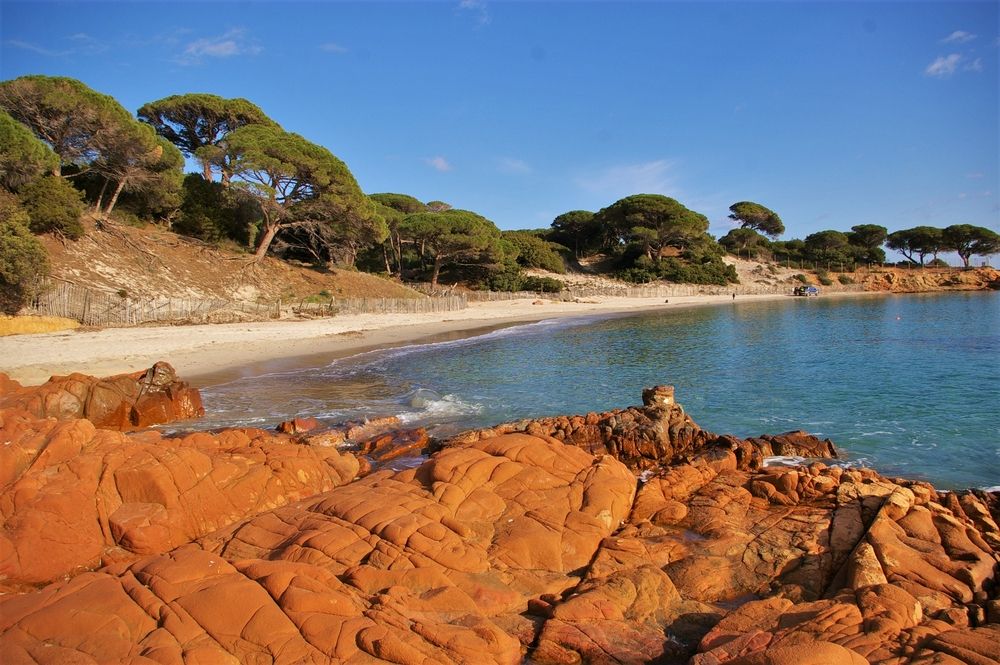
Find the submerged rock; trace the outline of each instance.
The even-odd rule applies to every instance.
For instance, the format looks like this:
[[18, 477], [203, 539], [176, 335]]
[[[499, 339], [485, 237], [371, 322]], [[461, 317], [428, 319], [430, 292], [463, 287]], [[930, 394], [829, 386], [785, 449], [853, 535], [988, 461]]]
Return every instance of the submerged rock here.
[[[288, 450], [337, 454], [336, 486], [313, 496], [257, 509], [210, 529], [175, 531], [189, 543], [117, 563], [29, 593], [0, 597], [0, 661], [7, 663], [116, 662], [530, 663], [853, 664], [1000, 663], [998, 496], [986, 493], [938, 493], [925, 483], [886, 478], [869, 469], [847, 469], [818, 462], [803, 466], [762, 468], [766, 456], [833, 457], [833, 445], [801, 433], [743, 439], [704, 432], [672, 400], [672, 391], [659, 388], [646, 393], [644, 407], [584, 416], [527, 421], [458, 436], [418, 467], [397, 472], [382, 470], [348, 483], [355, 460], [327, 446], [261, 442], [268, 469]], [[154, 462], [136, 465], [152, 474], [141, 481], [143, 504], [157, 503], [185, 524], [203, 513], [195, 487], [170, 497]], [[105, 478], [98, 466], [71, 465], [75, 453], [54, 449], [39, 467], [73, 466], [79, 478]], [[420, 432], [363, 443], [370, 454], [424, 445]], [[0, 506], [23, 508], [36, 486], [0, 493]], [[213, 482], [229, 477], [234, 460], [211, 456]], [[32, 555], [21, 531], [6, 541], [20, 547], [20, 562]], [[64, 527], [94, 519], [87, 511], [67, 516]], [[110, 491], [101, 481], [82, 489], [80, 496]], [[132, 541], [157, 542], [142, 527]], [[145, 524], [140, 509], [128, 524]], [[93, 440], [93, 427], [75, 438]]]

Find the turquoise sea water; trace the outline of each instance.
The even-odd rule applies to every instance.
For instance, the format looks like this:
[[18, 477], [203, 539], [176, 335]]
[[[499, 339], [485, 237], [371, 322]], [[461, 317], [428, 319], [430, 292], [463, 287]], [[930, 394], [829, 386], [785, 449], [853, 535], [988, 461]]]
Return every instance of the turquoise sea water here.
[[197, 428], [236, 425], [269, 426], [295, 415], [312, 415], [331, 421], [392, 414], [442, 434], [521, 418], [607, 410], [640, 403], [641, 388], [657, 384], [675, 384], [678, 400], [703, 428], [746, 436], [800, 429], [833, 439], [848, 461], [875, 467], [883, 473], [930, 480], [940, 488], [1000, 486], [1000, 292], [974, 293], [786, 300], [683, 309], [638, 316], [550, 321], [507, 328], [474, 338], [396, 348], [338, 360], [326, 366], [265, 375], [209, 387], [203, 391], [209, 413]]

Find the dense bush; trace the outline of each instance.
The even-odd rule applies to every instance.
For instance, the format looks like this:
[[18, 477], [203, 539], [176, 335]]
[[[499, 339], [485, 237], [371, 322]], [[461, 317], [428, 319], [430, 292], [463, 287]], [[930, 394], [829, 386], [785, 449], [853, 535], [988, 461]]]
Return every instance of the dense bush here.
[[535, 277], [524, 275], [519, 268], [507, 265], [503, 270], [492, 272], [481, 282], [481, 287], [486, 290], [505, 292], [532, 291], [555, 293], [561, 292], [565, 286], [563, 282], [554, 278], [542, 277]]
[[256, 234], [259, 215], [249, 201], [242, 200], [231, 193], [221, 183], [206, 181], [200, 174], [188, 174], [183, 181], [183, 202], [180, 208], [180, 213], [172, 224], [172, 231], [209, 242], [218, 243], [228, 239], [247, 246]]
[[48, 274], [48, 259], [44, 248], [28, 229], [29, 218], [14, 196], [4, 190], [0, 190], [0, 312], [7, 314], [15, 314], [35, 296], [41, 288], [43, 278]]
[[852, 284], [856, 283], [854, 279], [850, 276], [845, 274], [838, 275], [838, 280], [841, 284], [846, 285]]
[[833, 281], [830, 277], [828, 271], [824, 269], [821, 269], [816, 271], [818, 281], [821, 285], [825, 286], [829, 286], [833, 284]]
[[39, 178], [24, 186], [20, 192], [21, 203], [30, 220], [30, 230], [36, 233], [52, 233], [76, 240], [85, 233], [80, 218], [84, 209], [81, 192], [75, 189], [65, 178], [50, 175]]
[[794, 278], [804, 284], [808, 284], [809, 282], [808, 278], [803, 274], [800, 273], [793, 276]]
[[698, 260], [671, 257], [655, 260], [651, 260], [644, 256], [637, 259], [634, 266], [618, 271], [615, 276], [624, 281], [637, 284], [643, 284], [659, 279], [680, 283], [709, 284], [725, 285], [739, 282], [735, 266], [727, 265], [715, 256], [705, 256]]
[[501, 238], [506, 241], [505, 252], [514, 252], [516, 261], [522, 267], [541, 269], [561, 274], [566, 272], [565, 263], [559, 251], [568, 253], [568, 249], [556, 243], [548, 242], [535, 233], [527, 231], [504, 231]]
[[560, 293], [565, 287], [565, 283], [557, 279], [546, 277], [537, 277], [525, 276], [520, 290], [541, 292], [548, 293]]

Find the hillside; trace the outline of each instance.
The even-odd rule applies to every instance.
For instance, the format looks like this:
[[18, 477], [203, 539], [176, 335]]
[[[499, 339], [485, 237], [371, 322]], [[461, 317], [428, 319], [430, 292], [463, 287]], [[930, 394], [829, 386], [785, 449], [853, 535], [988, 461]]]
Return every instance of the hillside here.
[[319, 294], [332, 297], [421, 298], [421, 294], [398, 283], [369, 274], [350, 270], [319, 270], [268, 258], [256, 265], [251, 262], [251, 255], [209, 245], [193, 239], [151, 227], [141, 229], [117, 224], [97, 226], [92, 220], [85, 220], [86, 235], [78, 241], [61, 241], [49, 236], [42, 237], [53, 267], [52, 274], [55, 279], [106, 292], [124, 292], [135, 298], [162, 297], [200, 299], [226, 299], [246, 301], [273, 301], [279, 299], [300, 299]]

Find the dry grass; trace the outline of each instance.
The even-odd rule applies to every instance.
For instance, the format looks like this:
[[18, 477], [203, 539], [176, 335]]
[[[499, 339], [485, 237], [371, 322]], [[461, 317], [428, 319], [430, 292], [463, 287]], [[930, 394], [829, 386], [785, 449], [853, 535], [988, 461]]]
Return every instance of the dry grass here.
[[35, 316], [0, 316], [0, 336], [24, 334], [45, 333], [78, 328], [81, 324], [75, 320], [58, 317]]

